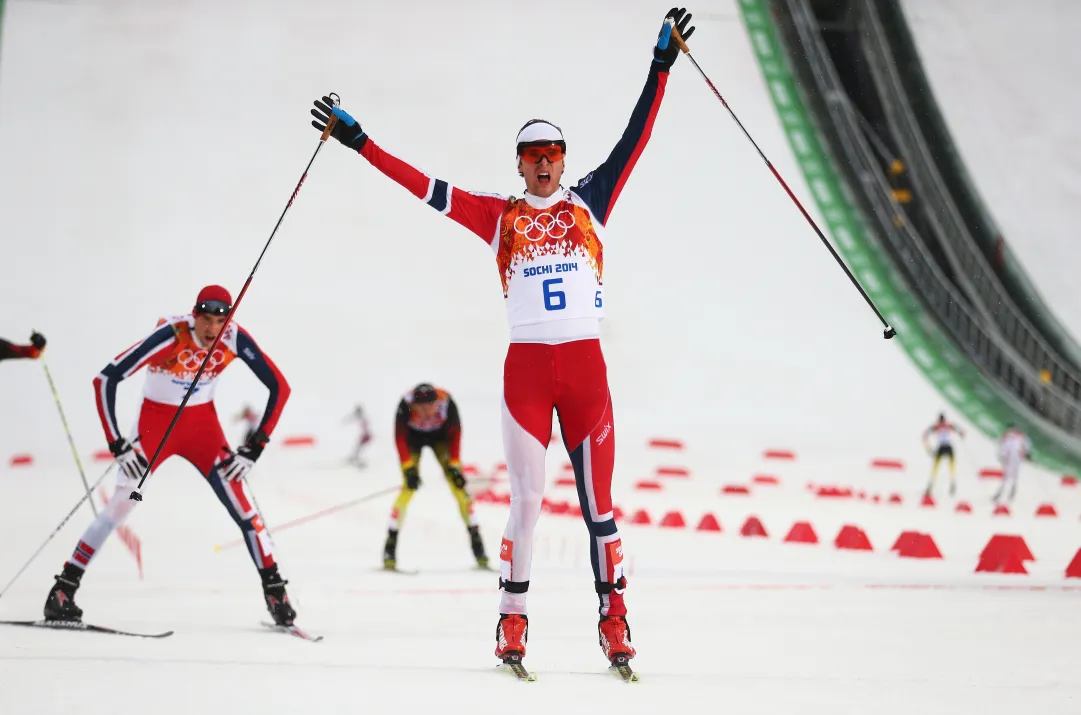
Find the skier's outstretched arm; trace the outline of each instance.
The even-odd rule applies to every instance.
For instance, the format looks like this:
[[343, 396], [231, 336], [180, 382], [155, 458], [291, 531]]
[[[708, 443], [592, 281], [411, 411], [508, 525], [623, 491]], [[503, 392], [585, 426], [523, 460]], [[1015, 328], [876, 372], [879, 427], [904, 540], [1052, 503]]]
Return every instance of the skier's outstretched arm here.
[[31, 342], [27, 345], [19, 345], [0, 338], [0, 360], [25, 358], [30, 359], [37, 359], [40, 355], [46, 344], [46, 340], [41, 334], [34, 332], [31, 336]]
[[663, 98], [670, 69], [678, 55], [679, 49], [671, 38], [672, 27], [666, 22], [671, 18], [685, 39], [694, 31], [693, 27], [687, 29], [691, 16], [673, 7], [666, 18], [653, 49], [654, 56], [642, 91], [623, 134], [606, 160], [598, 167], [583, 178], [573, 189], [585, 202], [598, 220], [605, 225], [623, 188], [651, 135], [654, 123]]
[[434, 209], [447, 216], [490, 244], [497, 238], [500, 217], [507, 198], [499, 195], [471, 192], [455, 187], [443, 180], [431, 177], [379, 147], [362, 129], [358, 121], [339, 107], [332, 107], [328, 96], [315, 102], [313, 126], [322, 131], [332, 113], [338, 118], [332, 132], [333, 137], [365, 158], [377, 169]]

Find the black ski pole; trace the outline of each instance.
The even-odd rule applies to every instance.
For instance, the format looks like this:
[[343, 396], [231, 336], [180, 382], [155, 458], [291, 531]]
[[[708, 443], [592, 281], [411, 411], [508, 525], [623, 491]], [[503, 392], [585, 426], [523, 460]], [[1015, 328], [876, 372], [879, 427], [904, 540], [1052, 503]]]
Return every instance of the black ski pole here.
[[[287, 212], [296, 198], [315, 159], [329, 137], [337, 121], [337, 117], [332, 114], [323, 132], [316, 149], [306, 167], [254, 265], [237, 298], [227, 315], [221, 330], [209, 348], [195, 375], [152, 457], [149, 461], [137, 486], [128, 497], [132, 500], [142, 501], [141, 489], [161, 453], [181, 414], [199, 382], [209, 360], [213, 354], [255, 276], [256, 272]], [[329, 96], [336, 106], [341, 102], [337, 94], [331, 92]]]
[[896, 335], [895, 329], [890, 326], [885, 318], [862, 287], [785, 181], [757, 144], [716, 87], [704, 72], [691, 53], [689, 48], [680, 35], [678, 29], [672, 27], [672, 36], [682, 52], [688, 57], [712, 91], [724, 106], [756, 150], [761, 158], [838, 264], [878, 318], [884, 327], [883, 338], [890, 339]]

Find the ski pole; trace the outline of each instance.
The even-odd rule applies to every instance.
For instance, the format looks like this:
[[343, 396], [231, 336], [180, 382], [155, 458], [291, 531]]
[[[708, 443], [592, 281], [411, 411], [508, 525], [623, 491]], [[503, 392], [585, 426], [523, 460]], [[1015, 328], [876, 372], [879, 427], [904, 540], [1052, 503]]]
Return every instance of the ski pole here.
[[44, 351], [40, 357], [49, 386], [60, 416], [61, 421], [83, 484], [88, 496], [90, 506], [95, 517], [97, 517], [98, 513], [93, 499], [90, 495], [91, 489], [89, 485], [75, 444], [59, 398], [57, 390], [50, 371], [44, 356]]
[[[314, 513], [300, 517], [275, 527], [275, 531], [280, 532], [292, 527], [341, 511], [400, 489], [401, 485], [395, 485], [338, 505], [330, 507]], [[242, 538], [222, 545], [215, 546], [215, 551], [220, 551], [246, 543]], [[257, 510], [259, 505], [255, 504]]]
[[761, 158], [838, 264], [884, 326], [883, 339], [890, 339], [896, 335], [895, 329], [889, 325], [885, 318], [829, 242], [826, 237], [780, 174], [752, 137], [716, 87], [704, 72], [691, 53], [689, 48], [681, 36], [677, 28], [672, 27], [672, 36], [680, 49], [690, 60], [714, 94], [720, 101], [758, 153]]
[[[207, 351], [206, 356], [200, 365], [158, 446], [148, 463], [137, 486], [129, 495], [130, 500], [142, 501], [141, 489], [166, 444], [168, 439], [176, 425], [183, 410], [197, 386], [206, 367], [254, 278], [260, 264], [284, 219], [287, 212], [295, 200], [315, 159], [329, 137], [337, 121], [337, 117], [332, 115], [325, 128], [315, 150], [255, 263], [236, 300], [226, 316], [223, 326]], [[340, 98], [334, 93], [329, 94], [337, 107]]]
[[90, 496], [91, 490], [97, 487], [109, 473], [114, 465], [110, 464], [106, 470], [88, 489], [87, 493], [78, 502], [56, 528], [47, 538], [24, 565], [0, 592], [0, 599], [4, 595], [39, 555], [46, 546], [63, 528], [81, 506]]

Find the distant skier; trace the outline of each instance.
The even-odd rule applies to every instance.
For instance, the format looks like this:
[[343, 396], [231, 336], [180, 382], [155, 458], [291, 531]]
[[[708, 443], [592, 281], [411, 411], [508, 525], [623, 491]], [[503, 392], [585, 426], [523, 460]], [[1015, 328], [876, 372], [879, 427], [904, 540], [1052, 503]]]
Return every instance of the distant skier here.
[[[504, 363], [502, 413], [503, 442], [511, 489], [510, 515], [502, 540], [499, 614], [495, 655], [515, 667], [525, 655], [528, 625], [526, 599], [529, 586], [534, 531], [540, 515], [545, 482], [545, 455], [552, 431], [553, 408], [558, 413], [566, 448], [574, 467], [582, 513], [589, 532], [589, 549], [599, 607], [598, 637], [602, 651], [612, 664], [622, 666], [635, 655], [626, 616], [623, 548], [613, 513], [611, 486], [615, 452], [614, 422], [605, 363], [599, 340], [603, 308], [603, 237], [612, 210], [651, 134], [678, 47], [672, 37], [673, 27], [688, 39], [694, 30], [684, 8], [670, 9], [655, 42], [646, 82], [627, 126], [607, 159], [570, 189], [561, 186], [567, 145], [560, 127], [539, 118], [525, 122], [515, 140], [517, 168], [526, 185], [522, 198], [470, 192], [425, 174], [377, 146], [353, 117], [325, 97], [315, 102], [313, 127], [323, 132], [333, 114], [337, 119], [331, 135], [429, 206], [480, 237], [493, 253], [501, 278], [510, 329], [510, 344]], [[555, 65], [544, 76], [525, 76], [497, 102], [513, 97], [521, 91], [544, 95], [554, 83], [608, 81]], [[679, 172], [679, 161], [674, 158], [662, 181]]]
[[261, 417], [251, 406], [246, 404], [238, 415], [234, 418], [234, 422], [243, 422], [245, 425], [245, 432], [242, 442], [249, 442], [258, 429], [261, 422]]
[[1002, 483], [993, 498], [996, 503], [1009, 491], [1008, 501], [1012, 503], [1016, 494], [1021, 463], [1031, 458], [1032, 445], [1028, 437], [1013, 424], [1009, 424], [999, 441], [998, 450], [998, 458], [1003, 470], [1003, 478]]
[[421, 452], [426, 446], [434, 452], [459, 507], [461, 517], [467, 528], [474, 557], [481, 568], [487, 568], [488, 560], [473, 512], [472, 499], [466, 490], [466, 481], [462, 473], [460, 462], [461, 423], [457, 405], [448, 392], [422, 382], [404, 395], [398, 405], [395, 422], [395, 439], [401, 465], [403, 485], [392, 508], [384, 551], [384, 567], [389, 570], [397, 568], [396, 551], [398, 536], [410, 502], [422, 483], [418, 468]]
[[[93, 381], [98, 411], [112, 453], [118, 465], [117, 486], [112, 499], [84, 533], [49, 593], [43, 610], [46, 620], [81, 621], [82, 611], [75, 603], [75, 594], [86, 570], [109, 536], [139, 503], [129, 498], [162, 439], [211, 344], [222, 331], [233, 301], [227, 290], [219, 286], [207, 286], [199, 294], [191, 314], [160, 319], [153, 333], [114, 358]], [[242, 532], [251, 557], [261, 577], [267, 608], [277, 625], [291, 625], [296, 615], [289, 601], [262, 518], [254, 506], [244, 479], [263, 451], [289, 397], [290, 388], [280, 371], [243, 328], [231, 321], [222, 336], [154, 467], [155, 472], [170, 456], [181, 456], [199, 470]], [[234, 452], [229, 449], [213, 401], [218, 379], [228, 365], [239, 357], [270, 391], [259, 427], [248, 441]], [[144, 385], [144, 396], [131, 441], [122, 437], [115, 408], [117, 385], [145, 366], [148, 372]]]
[[46, 345], [46, 340], [44, 336], [36, 332], [32, 332], [30, 339], [30, 344], [26, 345], [15, 344], [0, 338], [0, 361], [12, 359], [37, 359], [41, 354]]
[[352, 413], [345, 418], [345, 422], [356, 422], [359, 429], [359, 433], [354, 448], [353, 452], [348, 459], [348, 462], [360, 468], [367, 467], [366, 462], [361, 455], [366, 449], [372, 438], [369, 421], [362, 406], [357, 404]]
[[937, 421], [924, 432], [923, 439], [926, 446], [929, 437], [931, 440], [931, 453], [933, 457], [932, 469], [930, 479], [925, 491], [925, 496], [931, 496], [937, 475], [937, 471], [941, 460], [946, 457], [949, 461], [950, 483], [950, 496], [954, 496], [956, 492], [956, 475], [955, 464], [954, 435], [964, 438], [965, 434], [959, 427], [947, 421], [944, 414], [940, 414]]

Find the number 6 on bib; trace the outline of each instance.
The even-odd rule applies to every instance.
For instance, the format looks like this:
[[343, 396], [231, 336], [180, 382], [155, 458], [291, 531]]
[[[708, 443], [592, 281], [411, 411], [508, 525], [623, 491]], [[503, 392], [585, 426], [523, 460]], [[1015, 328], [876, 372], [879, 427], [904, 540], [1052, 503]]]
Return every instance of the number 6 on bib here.
[[566, 299], [564, 291], [552, 290], [552, 286], [563, 282], [562, 278], [546, 279], [542, 285], [543, 289], [545, 309], [549, 311], [563, 310], [566, 306]]

